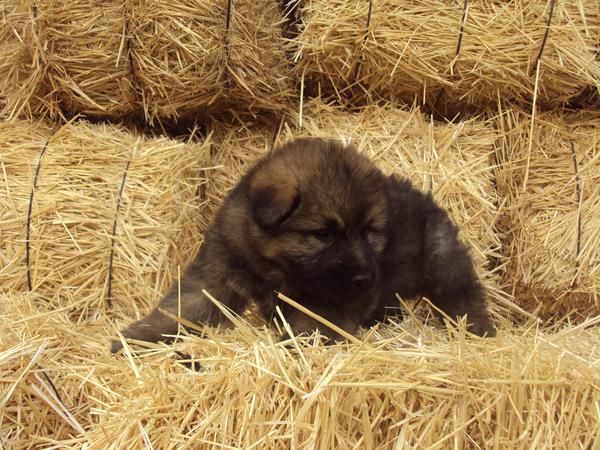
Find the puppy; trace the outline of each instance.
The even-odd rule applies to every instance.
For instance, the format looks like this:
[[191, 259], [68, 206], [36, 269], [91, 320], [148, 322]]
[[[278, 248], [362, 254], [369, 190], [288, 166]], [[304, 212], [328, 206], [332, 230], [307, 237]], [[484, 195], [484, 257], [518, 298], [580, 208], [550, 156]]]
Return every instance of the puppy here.
[[[204, 245], [182, 278], [179, 288], [175, 285], [151, 313], [121, 331], [124, 337], [153, 342], [168, 339], [162, 335], [176, 334], [178, 322], [159, 312], [159, 308], [198, 324], [216, 325], [225, 320], [221, 312], [201, 291], [205, 289], [234, 312], [241, 313], [250, 299], [255, 299], [265, 317], [273, 316], [277, 291], [283, 293], [351, 333], [355, 333], [359, 327], [383, 319], [386, 307], [398, 305], [396, 293], [405, 298], [425, 295], [442, 310], [452, 317], [468, 314], [469, 330], [475, 334], [493, 336], [495, 332], [487, 313], [483, 290], [475, 273], [468, 250], [457, 238], [457, 230], [444, 210], [437, 206], [429, 195], [417, 191], [406, 181], [386, 176], [366, 157], [336, 141], [316, 139], [297, 139], [268, 154], [246, 173], [229, 195], [206, 233]], [[321, 327], [319, 323], [285, 304], [280, 304], [284, 315], [295, 332], [309, 332]], [[113, 342], [113, 353], [121, 348], [121, 342]], [[339, 337], [327, 329], [322, 331], [331, 337]]]

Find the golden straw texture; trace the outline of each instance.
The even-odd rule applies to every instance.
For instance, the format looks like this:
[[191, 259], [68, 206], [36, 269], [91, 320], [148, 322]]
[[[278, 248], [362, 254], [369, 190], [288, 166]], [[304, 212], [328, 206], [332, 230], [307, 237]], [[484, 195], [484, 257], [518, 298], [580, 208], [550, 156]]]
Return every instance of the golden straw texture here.
[[300, 4], [301, 32], [297, 39], [298, 75], [303, 78], [308, 90], [320, 91], [357, 102], [376, 100], [380, 98], [402, 100], [411, 103], [415, 99], [429, 106], [443, 110], [454, 110], [458, 105], [479, 107], [502, 101], [531, 103], [536, 95], [538, 102], [548, 105], [558, 105], [574, 99], [589, 86], [597, 92], [600, 88], [600, 60], [595, 56], [600, 39], [600, 4], [595, 0], [584, 0], [575, 2], [524, 0], [506, 2], [494, 0], [470, 0], [447, 2], [439, 0], [425, 0], [402, 2], [391, 0], [301, 0]]
[[503, 220], [507, 243], [506, 255], [508, 263], [506, 277], [514, 287], [515, 295], [527, 309], [545, 317], [566, 315], [583, 316], [600, 314], [600, 115], [596, 110], [576, 113], [547, 113], [533, 117], [529, 114], [518, 110], [509, 110], [496, 118], [499, 130], [497, 179], [499, 192], [506, 200], [505, 216]]
[[57, 105], [50, 93], [50, 89], [46, 75], [46, 66], [35, 15], [29, 1], [6, 0], [0, 3], [0, 63], [0, 98], [3, 98], [3, 109], [0, 114], [11, 117], [24, 116], [29, 117], [46, 114], [52, 116], [58, 115]]
[[103, 1], [100, 5], [88, 0], [71, 0], [67, 2], [55, 0], [35, 1], [39, 17], [36, 19], [45, 38], [48, 77], [51, 88], [56, 94], [59, 106], [66, 114], [71, 116], [77, 112], [98, 116], [119, 117], [131, 112], [135, 109], [136, 97], [134, 90], [126, 38], [126, 23], [124, 19], [124, 2], [120, 0]]
[[215, 2], [202, 0], [171, 1], [131, 0], [128, 10], [131, 36], [131, 49], [136, 78], [140, 88], [142, 103], [146, 117], [174, 116], [201, 108], [213, 103], [221, 93], [220, 87], [223, 82], [224, 46], [226, 1]]
[[240, 104], [252, 112], [261, 111], [283, 112], [288, 110], [291, 99], [295, 94], [290, 74], [291, 70], [287, 55], [290, 46], [283, 39], [282, 30], [284, 18], [278, 1], [237, 0], [232, 2], [230, 29], [227, 39], [227, 72], [228, 82], [224, 95], [232, 108], [239, 109]]
[[0, 29], [0, 48], [3, 54], [0, 69], [3, 83], [0, 87], [7, 99], [6, 112], [9, 117], [34, 116], [65, 117], [79, 112], [99, 116], [120, 116], [133, 111], [136, 99], [132, 84], [123, 8], [123, 1], [103, 2], [102, 6], [95, 6], [86, 0], [75, 0], [67, 4], [55, 0], [29, 1], [3, 1]]
[[3, 267], [0, 271], [0, 288], [5, 291], [33, 290], [49, 308], [68, 310], [74, 319], [89, 317], [99, 311], [125, 307], [131, 313], [139, 308], [147, 309], [177, 276], [179, 266], [190, 260], [200, 244], [200, 231], [207, 220], [201, 212], [204, 200], [199, 187], [206, 181], [205, 169], [209, 158], [209, 143], [187, 144], [163, 138], [153, 139], [136, 136], [116, 126], [93, 125], [83, 122], [68, 124], [52, 133], [27, 122], [5, 122], [0, 124], [0, 206], [2, 210], [0, 229]]
[[236, 329], [225, 331], [208, 330], [207, 338], [187, 337], [174, 347], [154, 346], [138, 355], [110, 355], [106, 344], [115, 327], [103, 315], [92, 324], [72, 324], [62, 312], [39, 312], [31, 296], [0, 296], [3, 319], [0, 325], [0, 436], [4, 447], [133, 448], [367, 448], [466, 448], [566, 448], [597, 449], [600, 430], [597, 413], [600, 389], [599, 318], [577, 326], [556, 326], [550, 329], [500, 327], [497, 339], [467, 338], [463, 325], [448, 331], [426, 325], [410, 311], [404, 323], [385, 326], [362, 338], [360, 344], [324, 346], [311, 338], [295, 337], [293, 341], [275, 343], [276, 335], [235, 318]]
[[78, 113], [104, 117], [119, 117], [141, 113], [148, 122], [175, 121], [181, 117], [191, 117], [234, 107], [251, 114], [265, 111], [278, 113], [287, 110], [294, 95], [286, 53], [289, 45], [282, 37], [283, 16], [279, 3], [272, 1], [185, 0], [165, 1], [133, 0], [98, 2], [82, 0], [67, 3], [54, 0], [4, 0], [0, 6], [0, 98], [5, 97], [4, 114], [10, 117], [35, 117], [68, 118]]

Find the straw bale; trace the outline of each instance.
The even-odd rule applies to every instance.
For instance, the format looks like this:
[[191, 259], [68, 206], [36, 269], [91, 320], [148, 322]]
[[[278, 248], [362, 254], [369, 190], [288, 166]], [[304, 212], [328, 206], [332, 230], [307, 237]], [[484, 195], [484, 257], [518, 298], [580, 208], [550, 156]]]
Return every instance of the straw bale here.
[[82, 121], [67, 125], [50, 135], [47, 131], [40, 137], [34, 126], [23, 122], [3, 123], [0, 128], [0, 160], [2, 171], [2, 189], [7, 191], [0, 198], [2, 213], [0, 227], [3, 268], [0, 272], [0, 288], [5, 291], [33, 290], [50, 309], [66, 308], [74, 319], [88, 319], [103, 310], [126, 309], [132, 314], [139, 308], [147, 309], [178, 275], [178, 266], [190, 261], [200, 243], [200, 230], [207, 220], [201, 213], [204, 199], [199, 186], [206, 181], [205, 169], [209, 156], [209, 141], [199, 144], [187, 144], [163, 138], [144, 138], [127, 132], [118, 126], [94, 125]]
[[510, 305], [510, 300], [503, 291], [498, 274], [502, 266], [501, 244], [496, 228], [498, 213], [498, 200], [494, 185], [492, 161], [494, 146], [494, 130], [489, 123], [475, 120], [453, 124], [436, 124], [415, 108], [408, 112], [389, 106], [369, 106], [351, 113], [344, 109], [326, 105], [317, 99], [304, 104], [303, 113], [278, 126], [249, 126], [243, 123], [233, 127], [227, 127], [217, 124], [212, 128], [215, 136], [215, 163], [222, 168], [212, 173], [207, 193], [210, 203], [215, 204], [255, 159], [269, 150], [276, 143], [280, 143], [293, 136], [314, 136], [350, 139], [358, 150], [367, 154], [385, 173], [394, 174], [408, 178], [422, 191], [431, 191], [436, 201], [448, 211], [461, 230], [461, 237], [470, 247], [480, 276], [496, 306]]
[[201, 0], [167, 1], [132, 0], [129, 5], [129, 21], [132, 38], [131, 43], [131, 53], [144, 111], [146, 117], [177, 116], [178, 112], [194, 111], [213, 103], [221, 93], [220, 87], [223, 82], [224, 47], [223, 40], [225, 29], [226, 1], [209, 1]]
[[26, 248], [25, 244], [27, 223], [32, 185], [36, 177], [36, 171], [40, 155], [50, 137], [52, 130], [42, 123], [19, 122], [0, 122], [0, 176], [2, 180], [0, 184], [0, 257], [0, 286], [6, 286], [5, 283], [12, 284], [12, 288], [22, 290], [26, 285], [26, 278], [23, 274]]
[[50, 90], [47, 79], [43, 53], [39, 40], [35, 17], [29, 1], [5, 0], [0, 3], [0, 61], [0, 97], [4, 102], [2, 114], [13, 117], [20, 116], [53, 115], [57, 114], [55, 102], [43, 100], [49, 94]]
[[39, 12], [38, 23], [45, 38], [44, 45], [48, 50], [46, 54], [49, 83], [53, 92], [55, 92], [61, 108], [68, 116], [78, 112], [91, 115], [112, 117], [126, 115], [134, 110], [136, 100], [126, 39], [126, 23], [124, 19], [124, 0], [110, 0], [99, 3], [86, 0], [72, 0], [68, 2], [53, 0], [45, 0], [41, 2], [36, 1], [36, 7]]
[[99, 116], [121, 116], [134, 110], [136, 99], [132, 84], [125, 30], [124, 11], [124, 2], [115, 0], [95, 4], [87, 0], [77, 0], [67, 3], [54, 0], [32, 1], [7, 0], [3, 6], [3, 23], [0, 29], [1, 47], [5, 56], [0, 64], [0, 73], [4, 81], [2, 88], [8, 100], [6, 106], [10, 116], [48, 116], [53, 117], [68, 116], [78, 112]]
[[376, 100], [381, 97], [412, 103], [414, 99], [431, 107], [454, 110], [458, 105], [480, 107], [501, 101], [531, 103], [537, 89], [537, 101], [547, 105], [558, 105], [575, 98], [587, 87], [600, 90], [600, 60], [595, 56], [600, 40], [600, 4], [595, 0], [584, 0], [575, 2], [524, 0], [505, 2], [494, 0], [455, 1], [423, 0], [409, 2], [357, 0], [300, 0], [301, 31], [297, 40], [298, 73], [304, 80], [307, 89], [335, 95], [340, 98], [357, 102]]
[[29, 116], [69, 117], [77, 113], [103, 117], [118, 117], [143, 111], [148, 122], [169, 120], [232, 106], [253, 113], [260, 111], [280, 112], [288, 108], [293, 95], [286, 51], [288, 46], [282, 36], [283, 15], [279, 4], [270, 0], [231, 2], [227, 0], [194, 0], [160, 1], [138, 0], [95, 2], [80, 0], [66, 3], [55, 0], [8, 0], [1, 5], [0, 49], [6, 57], [0, 63], [0, 97], [7, 96], [6, 109], [10, 117]]
[[145, 114], [151, 122], [154, 118], [174, 117], [200, 111], [215, 104], [223, 107], [232, 105], [255, 112], [259, 110], [282, 111], [288, 108], [292, 95], [291, 85], [282, 32], [283, 17], [279, 5], [269, 0], [230, 2], [226, 0], [188, 0], [176, 2], [137, 0], [132, 2], [130, 19], [134, 38], [132, 42], [132, 55], [141, 89]]
[[600, 315], [600, 113], [593, 111], [574, 113], [553, 112], [534, 116], [518, 110], [508, 110], [496, 119], [499, 131], [497, 180], [499, 193], [506, 201], [502, 228], [506, 233], [506, 252], [508, 262], [505, 275], [514, 287], [515, 296], [527, 309], [547, 318], [569, 314], [573, 316]]
[[297, 337], [292, 349], [276, 342], [271, 331], [251, 327], [237, 318], [234, 330], [211, 332], [206, 339], [187, 337], [173, 348], [158, 344], [137, 355], [111, 356], [106, 343], [114, 327], [103, 314], [95, 324], [71, 324], [64, 312], [41, 313], [30, 296], [0, 296], [4, 319], [0, 326], [0, 433], [5, 447], [132, 448], [381, 448], [597, 448], [599, 432], [598, 417], [600, 318], [591, 319], [579, 326], [558, 325], [548, 329], [500, 327], [497, 339], [466, 339], [464, 325], [446, 332], [423, 323], [416, 315], [400, 324], [392, 324], [364, 337], [359, 344], [324, 346], [310, 338]]
[[246, 105], [250, 111], [263, 110], [278, 112], [287, 111], [292, 97], [295, 96], [290, 75], [291, 69], [287, 56], [290, 46], [283, 38], [283, 28], [285, 21], [279, 2], [268, 0], [263, 2], [247, 0], [232, 2], [231, 22], [227, 43], [228, 58], [227, 63], [229, 83], [225, 94], [231, 108], [239, 108], [239, 104]]

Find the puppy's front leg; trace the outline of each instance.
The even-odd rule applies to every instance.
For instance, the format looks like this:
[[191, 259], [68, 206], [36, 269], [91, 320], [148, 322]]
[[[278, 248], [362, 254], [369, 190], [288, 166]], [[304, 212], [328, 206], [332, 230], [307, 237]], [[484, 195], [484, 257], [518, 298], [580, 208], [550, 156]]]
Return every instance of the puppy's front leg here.
[[487, 312], [484, 291], [474, 270], [467, 247], [458, 239], [457, 230], [443, 210], [434, 210], [427, 215], [425, 231], [424, 250], [424, 290], [434, 304], [447, 314], [454, 319], [459, 316], [467, 315], [468, 330], [476, 335], [492, 337], [496, 332]]
[[[217, 325], [224, 320], [224, 316], [218, 307], [201, 292], [205, 289], [222, 303], [236, 312], [241, 312], [247, 301], [227, 286], [226, 282], [221, 283], [214, 279], [196, 262], [188, 268], [181, 280], [180, 288], [176, 282], [167, 294], [160, 302], [158, 306], [142, 319], [131, 324], [121, 332], [124, 337], [149, 342], [169, 341], [173, 338], [164, 335], [175, 335], [178, 330], [178, 322], [159, 311], [164, 310], [174, 315], [196, 324]], [[122, 342], [114, 341], [111, 346], [111, 352], [115, 353], [122, 348]]]
[[[294, 333], [298, 334], [303, 333], [310, 334], [318, 329], [324, 336], [336, 341], [346, 341], [345, 337], [302, 312], [296, 309], [290, 307], [284, 309], [284, 315]], [[357, 320], [350, 315], [339, 309], [332, 306], [326, 306], [306, 305], [311, 311], [321, 316], [350, 334], [355, 335], [358, 330], [359, 324]], [[290, 336], [284, 336], [285, 339]]]

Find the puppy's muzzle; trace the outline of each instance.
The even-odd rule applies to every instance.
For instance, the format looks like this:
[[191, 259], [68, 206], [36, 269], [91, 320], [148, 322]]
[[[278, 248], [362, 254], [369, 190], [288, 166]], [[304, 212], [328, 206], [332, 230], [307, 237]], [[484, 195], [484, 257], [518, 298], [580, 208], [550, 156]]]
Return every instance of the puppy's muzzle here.
[[355, 274], [352, 278], [351, 281], [354, 288], [361, 289], [367, 289], [373, 286], [374, 278], [374, 274], [370, 271], [366, 271]]

